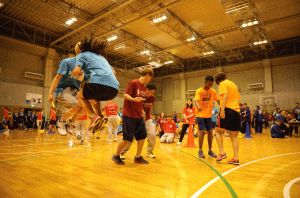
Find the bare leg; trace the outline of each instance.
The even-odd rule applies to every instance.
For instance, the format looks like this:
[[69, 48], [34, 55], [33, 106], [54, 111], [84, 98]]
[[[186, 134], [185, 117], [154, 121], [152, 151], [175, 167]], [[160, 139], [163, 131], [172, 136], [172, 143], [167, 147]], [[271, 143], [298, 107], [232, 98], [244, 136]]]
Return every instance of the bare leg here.
[[207, 132], [208, 134], [208, 142], [209, 150], [213, 149], [212, 148], [213, 134], [213, 130], [212, 129]]
[[89, 101], [92, 105], [94, 109], [95, 110], [97, 115], [102, 116], [101, 103], [100, 101], [96, 100], [89, 100]]
[[75, 106], [65, 112], [62, 118], [62, 121], [65, 121], [77, 113], [81, 108], [79, 105], [75, 105]]
[[237, 136], [238, 132], [234, 131], [229, 131], [230, 133], [230, 137], [232, 142], [234, 157], [235, 159], [239, 159], [238, 158], [239, 145]]
[[218, 144], [219, 150], [219, 152], [223, 154], [225, 153], [223, 145], [223, 138], [222, 136], [224, 129], [216, 128], [216, 139]]
[[94, 115], [95, 114], [93, 109], [92, 106], [88, 100], [83, 98], [83, 96], [82, 89], [79, 93], [78, 91], [78, 95], [77, 95], [80, 106], [84, 109], [85, 113], [86, 111], [87, 113], [90, 117]]
[[140, 158], [143, 147], [145, 140], [146, 139], [137, 141], [137, 149], [136, 158]]
[[84, 115], [86, 114], [86, 113], [83, 108], [80, 107], [78, 111], [76, 113], [72, 118], [71, 121], [74, 122], [80, 118]]
[[201, 130], [200, 132], [199, 139], [199, 150], [202, 150], [202, 147], [205, 134], [205, 130]]
[[120, 143], [118, 146], [117, 151], [116, 150], [115, 156], [118, 155], [120, 155], [122, 150], [125, 148], [128, 143], [131, 143], [129, 142], [130, 141], [124, 140], [121, 142]]

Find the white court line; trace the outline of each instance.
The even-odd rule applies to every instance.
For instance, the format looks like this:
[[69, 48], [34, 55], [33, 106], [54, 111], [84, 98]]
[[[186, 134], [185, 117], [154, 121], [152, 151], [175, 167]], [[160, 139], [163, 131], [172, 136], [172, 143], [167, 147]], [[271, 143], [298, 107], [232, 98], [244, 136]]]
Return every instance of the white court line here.
[[300, 181], [300, 177], [298, 178], [297, 178], [293, 180], [292, 179], [289, 183], [288, 182], [284, 188], [283, 194], [284, 196], [284, 198], [290, 198], [290, 189], [292, 185], [298, 181]]
[[60, 151], [75, 150], [75, 149], [84, 148], [90, 146], [91, 144], [89, 143], [88, 145], [80, 147], [67, 149], [56, 150], [48, 151], [33, 152], [29, 152], [15, 153], [0, 153], [0, 155], [3, 154], [3, 155], [12, 154], [29, 154], [44, 153], [50, 153]]
[[[271, 158], [283, 156], [295, 154], [300, 154], [300, 152], [295, 152], [297, 153], [290, 153], [278, 155], [268, 157], [264, 158], [263, 158], [246, 163], [236, 167], [237, 168], [234, 168], [222, 174], [222, 176], [224, 176], [238, 169], [253, 163], [267, 159], [270, 159]], [[219, 179], [221, 178], [219, 177], [217, 177], [215, 178], [205, 185], [200, 189], [193, 195], [192, 194], [191, 198], [196, 198], [203, 192], [211, 185]]]

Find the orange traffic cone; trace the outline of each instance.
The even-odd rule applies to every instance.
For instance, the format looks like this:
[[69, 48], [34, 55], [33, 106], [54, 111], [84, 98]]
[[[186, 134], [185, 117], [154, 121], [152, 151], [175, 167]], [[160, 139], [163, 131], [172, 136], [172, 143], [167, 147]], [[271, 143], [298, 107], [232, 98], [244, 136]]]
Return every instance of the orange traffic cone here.
[[187, 145], [184, 147], [191, 148], [196, 148], [194, 141], [194, 137], [192, 125], [193, 124], [189, 124], [189, 130], [188, 134]]

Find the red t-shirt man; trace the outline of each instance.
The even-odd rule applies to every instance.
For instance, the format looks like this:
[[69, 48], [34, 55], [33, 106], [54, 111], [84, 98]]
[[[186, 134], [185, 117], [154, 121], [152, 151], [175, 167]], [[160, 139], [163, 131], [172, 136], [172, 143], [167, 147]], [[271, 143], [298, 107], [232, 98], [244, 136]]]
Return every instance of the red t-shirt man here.
[[117, 104], [112, 102], [108, 102], [105, 106], [104, 109], [106, 112], [107, 117], [114, 115], [117, 115], [118, 108]]
[[[142, 118], [143, 101], [139, 102], [130, 101], [126, 99], [124, 100], [123, 115], [124, 116], [130, 117], [135, 119]], [[137, 79], [130, 81], [125, 91], [125, 94], [127, 94], [134, 98], [138, 97], [145, 98], [146, 88], [146, 86]]]
[[146, 121], [150, 119], [151, 119], [151, 113], [150, 115], [151, 108], [152, 108], [154, 104], [155, 98], [152, 94], [150, 97], [146, 98], [146, 102], [144, 102], [143, 109], [146, 113]]
[[164, 126], [163, 126], [165, 134], [166, 133], [175, 133], [175, 132], [177, 128], [177, 127], [174, 121], [172, 120], [170, 121], [168, 121], [164, 122]]

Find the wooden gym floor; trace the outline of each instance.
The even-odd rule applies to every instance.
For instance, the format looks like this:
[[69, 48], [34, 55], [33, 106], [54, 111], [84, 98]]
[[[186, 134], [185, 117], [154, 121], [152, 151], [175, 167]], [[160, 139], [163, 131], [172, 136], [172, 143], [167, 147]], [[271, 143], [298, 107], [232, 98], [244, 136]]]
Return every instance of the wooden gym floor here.
[[[107, 143], [107, 133], [92, 134], [90, 140], [85, 142], [84, 145], [79, 145], [79, 141], [73, 135], [61, 136], [57, 133], [53, 134], [41, 134], [34, 131], [12, 131], [8, 136], [0, 133], [0, 197], [104, 197], [130, 198], [135, 197], [171, 198], [204, 197], [263, 197], [284, 197], [284, 192], [291, 197], [300, 197], [300, 138], [272, 139], [269, 130], [264, 130], [262, 135], [253, 135], [254, 139], [245, 139], [239, 136], [240, 150], [240, 166], [231, 165], [227, 163], [229, 157], [232, 157], [232, 149], [229, 137], [224, 137], [224, 143], [228, 158], [218, 163], [214, 159], [207, 156], [201, 160], [197, 158], [198, 149], [179, 147], [175, 144], [160, 144], [158, 137], [154, 153], [157, 157], [153, 160], [145, 156], [147, 142], [142, 153], [151, 164], [147, 165], [135, 164], [133, 160], [136, 149], [135, 143], [126, 156], [126, 166], [118, 166], [110, 159], [122, 137], [118, 135], [118, 142]], [[218, 151], [217, 144], [214, 138], [213, 150], [217, 155]], [[205, 136], [204, 147], [204, 154], [207, 154], [207, 140]], [[223, 174], [222, 179], [218, 179], [218, 174]], [[102, 139], [95, 139], [98, 135]], [[187, 135], [183, 141], [187, 141]], [[194, 138], [197, 144], [198, 138]]]

